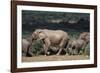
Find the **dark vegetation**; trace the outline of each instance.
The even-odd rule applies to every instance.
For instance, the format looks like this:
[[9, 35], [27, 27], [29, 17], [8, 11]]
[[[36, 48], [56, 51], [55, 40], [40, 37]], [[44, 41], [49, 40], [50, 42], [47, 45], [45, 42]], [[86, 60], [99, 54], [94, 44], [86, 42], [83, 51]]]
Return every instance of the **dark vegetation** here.
[[[80, 33], [85, 32], [89, 32], [90, 28], [90, 17], [88, 16], [91, 16], [87, 13], [76, 13], [60, 12], [55, 12], [39, 11], [31, 11], [23, 10], [22, 13], [22, 38], [25, 38], [29, 40], [29, 41], [31, 40], [31, 36], [32, 32], [36, 29], [45, 29], [58, 30], [62, 30], [68, 32], [69, 35], [72, 40], [77, 39], [79, 37]], [[33, 46], [33, 51], [34, 55], [40, 55], [40, 54], [43, 49], [40, 49], [44, 47], [42, 47], [42, 43], [40, 42], [35, 42], [37, 43], [33, 43], [32, 48]], [[89, 50], [90, 46], [88, 44], [87, 48], [88, 46], [88, 50], [87, 54], [89, 54]]]

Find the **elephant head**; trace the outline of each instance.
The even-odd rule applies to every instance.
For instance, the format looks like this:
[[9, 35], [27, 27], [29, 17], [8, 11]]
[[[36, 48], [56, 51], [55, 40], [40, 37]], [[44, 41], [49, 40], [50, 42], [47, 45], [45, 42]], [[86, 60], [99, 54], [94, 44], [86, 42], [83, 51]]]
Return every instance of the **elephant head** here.
[[83, 32], [82, 34], [81, 32], [79, 39], [81, 39], [88, 43], [90, 40], [90, 33], [88, 32]]
[[37, 39], [39, 34], [41, 31], [39, 30], [35, 30], [32, 34], [32, 41]]
[[43, 30], [42, 29], [39, 29], [35, 30], [32, 34], [32, 42], [35, 40], [42, 40], [46, 38], [47, 38], [47, 37]]
[[34, 42], [34, 40], [41, 41], [43, 45], [44, 50], [45, 48], [44, 52], [47, 53], [49, 53], [47, 51], [49, 47], [50, 43], [50, 41], [46, 34], [45, 33], [42, 29], [39, 29], [35, 30], [32, 34], [32, 42]]

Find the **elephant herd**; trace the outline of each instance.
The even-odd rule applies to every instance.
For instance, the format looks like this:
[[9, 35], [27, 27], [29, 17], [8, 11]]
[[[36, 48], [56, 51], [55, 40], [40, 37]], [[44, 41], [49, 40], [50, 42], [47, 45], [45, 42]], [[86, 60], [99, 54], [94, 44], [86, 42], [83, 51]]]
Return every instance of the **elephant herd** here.
[[90, 35], [89, 32], [84, 32], [79, 35], [78, 39], [72, 40], [69, 36], [67, 32], [60, 30], [55, 30], [41, 29], [36, 29], [32, 34], [32, 38], [31, 42], [27, 41], [27, 39], [22, 39], [22, 55], [25, 56], [29, 55], [31, 56], [33, 55], [31, 51], [29, 51], [33, 48], [31, 46], [34, 41], [37, 40], [41, 40], [43, 44], [43, 49], [44, 55], [48, 55], [52, 52], [47, 51], [51, 48], [49, 47], [53, 47], [52, 50], [53, 51], [57, 50], [57, 51], [56, 55], [60, 55], [60, 54], [62, 51], [63, 49], [67, 55], [77, 55], [84, 54], [87, 48], [86, 47], [88, 44], [90, 39]]

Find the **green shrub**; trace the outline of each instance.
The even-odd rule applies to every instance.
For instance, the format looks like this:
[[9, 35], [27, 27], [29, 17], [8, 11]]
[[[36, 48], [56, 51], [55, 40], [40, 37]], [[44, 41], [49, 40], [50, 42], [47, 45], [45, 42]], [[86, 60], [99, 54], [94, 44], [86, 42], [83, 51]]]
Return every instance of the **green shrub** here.
[[43, 44], [41, 40], [37, 40], [33, 42], [32, 45], [32, 51], [34, 55], [40, 55], [40, 54], [43, 50]]

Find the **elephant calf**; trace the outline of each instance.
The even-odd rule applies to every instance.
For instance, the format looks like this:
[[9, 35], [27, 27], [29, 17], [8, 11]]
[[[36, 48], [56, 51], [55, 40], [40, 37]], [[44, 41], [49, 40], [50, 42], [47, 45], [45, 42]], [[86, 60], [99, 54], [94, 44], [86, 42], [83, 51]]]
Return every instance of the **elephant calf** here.
[[30, 43], [30, 42], [25, 39], [22, 39], [22, 56], [33, 56], [29, 53]]
[[82, 32], [84, 33], [80, 34], [79, 38], [76, 40], [72, 41], [69, 45], [69, 46], [68, 50], [69, 54], [76, 55], [84, 53], [86, 49], [87, 43], [88, 45], [90, 38], [89, 40], [90, 35], [89, 37], [90, 34], [87, 32]]

